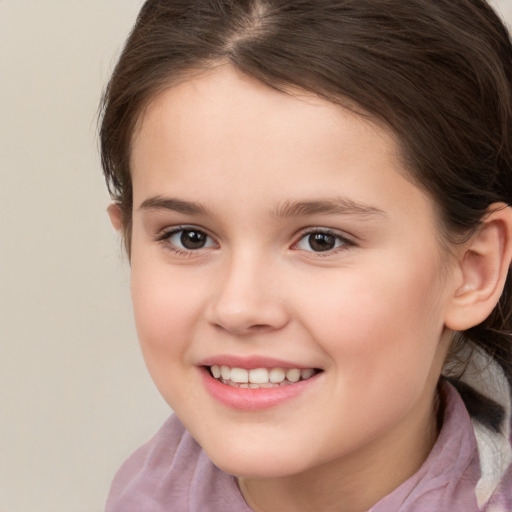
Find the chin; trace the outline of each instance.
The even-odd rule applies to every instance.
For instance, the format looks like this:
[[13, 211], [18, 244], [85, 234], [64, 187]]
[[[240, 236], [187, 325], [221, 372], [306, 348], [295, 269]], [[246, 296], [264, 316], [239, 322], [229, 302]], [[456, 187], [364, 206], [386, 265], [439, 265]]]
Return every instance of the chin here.
[[229, 443], [229, 446], [222, 447], [217, 443], [212, 450], [203, 444], [203, 448], [213, 463], [222, 470], [227, 473], [238, 477], [255, 478], [275, 478], [284, 477], [300, 473], [308, 469], [311, 462], [302, 457], [297, 453], [297, 449], [292, 447], [291, 453], [269, 446], [253, 445], [252, 449], [241, 443], [241, 446], [235, 443]]

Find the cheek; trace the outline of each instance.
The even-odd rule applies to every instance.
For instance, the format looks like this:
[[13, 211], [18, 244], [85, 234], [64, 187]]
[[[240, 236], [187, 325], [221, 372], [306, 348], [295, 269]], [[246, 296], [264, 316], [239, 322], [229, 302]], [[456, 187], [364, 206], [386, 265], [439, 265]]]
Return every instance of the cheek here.
[[158, 373], [171, 367], [176, 366], [183, 360], [187, 351], [187, 341], [193, 338], [193, 330], [197, 324], [201, 308], [201, 297], [204, 292], [196, 287], [180, 272], [171, 272], [169, 268], [159, 268], [156, 264], [146, 265], [136, 259], [132, 260], [131, 291], [136, 326], [141, 347], [148, 368], [154, 379], [158, 381]]
[[[189, 402], [194, 403], [194, 394], [198, 390], [191, 385], [197, 378], [190, 351], [191, 342], [196, 336], [201, 308], [201, 296], [204, 292], [194, 286], [178, 272], [170, 272], [168, 268], [158, 271], [153, 264], [139, 267], [136, 262], [132, 266], [131, 289], [135, 320], [141, 351], [149, 374], [165, 401], [175, 410], [186, 410]], [[182, 392], [187, 388], [187, 394]]]
[[425, 379], [436, 353], [443, 328], [442, 297], [434, 282], [439, 281], [437, 264], [420, 268], [390, 265], [387, 269], [381, 266], [377, 272], [350, 273], [337, 281], [332, 280], [326, 290], [309, 310], [309, 326], [317, 341], [330, 356], [333, 364], [347, 385], [364, 381], [376, 387], [390, 384], [396, 381], [412, 381]]
[[382, 280], [372, 279], [372, 286], [362, 289], [362, 279], [347, 283], [343, 293], [337, 292], [338, 299], [325, 300], [318, 307], [314, 322], [317, 342], [329, 356], [331, 365], [329, 373], [334, 400], [338, 400], [340, 413], [338, 422], [346, 422], [346, 411], [351, 411], [354, 422], [346, 427], [356, 439], [363, 432], [381, 429], [383, 425], [395, 422], [419, 403], [429, 387], [428, 383], [436, 385], [439, 369], [437, 356], [442, 329], [441, 315], [437, 297], [439, 293], [433, 291], [429, 280], [411, 273], [408, 279], [402, 279], [404, 274], [398, 275], [387, 274], [388, 279]]

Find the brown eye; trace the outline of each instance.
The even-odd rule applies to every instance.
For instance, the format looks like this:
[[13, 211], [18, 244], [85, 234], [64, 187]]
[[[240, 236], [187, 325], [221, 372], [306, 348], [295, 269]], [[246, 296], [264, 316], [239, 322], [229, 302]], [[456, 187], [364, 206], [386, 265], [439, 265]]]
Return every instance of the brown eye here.
[[206, 234], [200, 231], [192, 230], [183, 230], [181, 233], [180, 240], [183, 247], [190, 250], [199, 249], [203, 248], [206, 244], [208, 238]]
[[159, 238], [160, 241], [164, 241], [177, 251], [193, 251], [208, 248], [216, 247], [215, 243], [210, 236], [208, 236], [205, 232], [198, 229], [190, 228], [187, 229], [181, 228], [165, 234]]
[[308, 243], [312, 250], [316, 252], [322, 252], [331, 250], [336, 247], [336, 237], [330, 234], [326, 233], [313, 233], [308, 236]]
[[319, 230], [313, 232], [307, 233], [300, 239], [296, 245], [297, 248], [301, 250], [316, 253], [324, 253], [342, 248], [347, 248], [354, 245], [350, 240], [348, 240], [339, 234], [326, 230]]

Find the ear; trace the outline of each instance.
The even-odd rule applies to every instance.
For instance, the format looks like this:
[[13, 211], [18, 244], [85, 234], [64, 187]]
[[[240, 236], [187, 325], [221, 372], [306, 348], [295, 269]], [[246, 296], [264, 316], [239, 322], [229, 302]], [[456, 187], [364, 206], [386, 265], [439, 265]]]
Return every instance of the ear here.
[[116, 203], [112, 203], [108, 206], [107, 210], [111, 223], [115, 230], [119, 232], [123, 226], [123, 217], [122, 212], [120, 206]]
[[457, 264], [459, 275], [453, 296], [446, 312], [445, 321], [446, 327], [456, 331], [462, 331], [478, 325], [488, 317], [497, 303], [502, 293], [512, 258], [512, 209], [503, 203], [495, 203], [489, 209], [489, 213], [483, 220], [481, 225], [471, 238], [457, 249]]

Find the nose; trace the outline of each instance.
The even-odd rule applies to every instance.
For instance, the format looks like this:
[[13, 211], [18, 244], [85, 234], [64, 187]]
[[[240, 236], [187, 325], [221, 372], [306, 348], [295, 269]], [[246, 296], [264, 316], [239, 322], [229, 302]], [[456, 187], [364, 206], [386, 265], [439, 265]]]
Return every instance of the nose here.
[[232, 334], [243, 335], [281, 329], [288, 323], [289, 317], [284, 298], [282, 286], [278, 277], [280, 271], [273, 265], [254, 254], [246, 254], [232, 257], [219, 274], [217, 281], [217, 289], [214, 291], [208, 312], [208, 319], [210, 323]]

